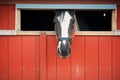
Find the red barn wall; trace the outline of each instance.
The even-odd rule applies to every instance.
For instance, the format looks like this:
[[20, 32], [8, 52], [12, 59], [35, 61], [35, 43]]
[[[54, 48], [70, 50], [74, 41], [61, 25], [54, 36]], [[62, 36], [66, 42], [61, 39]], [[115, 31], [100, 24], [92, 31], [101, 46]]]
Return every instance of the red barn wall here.
[[[56, 51], [57, 45], [56, 37], [54, 36], [49, 36], [42, 35], [38, 36], [0, 36], [0, 80], [120, 80], [120, 60], [119, 62], [120, 51], [119, 46], [120, 48], [120, 37], [118, 36], [75, 36], [74, 40], [72, 44], [72, 52], [70, 57], [65, 59], [62, 59], [58, 56]], [[3, 5], [1, 6], [0, 7], [0, 30], [14, 30], [15, 28], [15, 6], [11, 5]], [[120, 28], [119, 22], [120, 20], [120, 9], [118, 5], [117, 16], [117, 26], [119, 30]]]
[[120, 71], [120, 60], [119, 62], [120, 50], [119, 48], [120, 44], [120, 37], [116, 36], [75, 36], [74, 40], [72, 44], [72, 52], [70, 57], [65, 59], [62, 59], [58, 56], [56, 51], [57, 45], [56, 37], [54, 36], [48, 36], [42, 35], [40, 36], [0, 36], [0, 80], [120, 80], [120, 75], [119, 77]]
[[4, 6], [0, 6], [0, 30], [14, 30], [15, 28], [15, 6], [6, 6], [2, 5]]

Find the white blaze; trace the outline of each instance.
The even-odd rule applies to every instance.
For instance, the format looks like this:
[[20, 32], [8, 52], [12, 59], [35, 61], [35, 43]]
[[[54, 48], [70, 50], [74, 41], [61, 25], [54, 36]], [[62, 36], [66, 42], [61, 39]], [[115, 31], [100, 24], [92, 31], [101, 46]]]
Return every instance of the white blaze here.
[[[70, 22], [70, 21], [72, 18], [70, 14], [69, 15], [68, 11], [65, 11], [64, 18], [58, 17], [59, 22], [60, 20], [61, 28], [61, 37], [66, 37], [67, 39], [68, 35], [68, 30]], [[58, 45], [58, 49], [60, 47], [61, 41], [59, 41]], [[63, 44], [67, 43], [66, 42], [66, 40], [63, 40]], [[63, 14], [60, 15], [63, 16]]]
[[[59, 16], [58, 19], [60, 21], [61, 27], [61, 37], [68, 37], [68, 30], [71, 18], [72, 18], [70, 14], [69, 15], [68, 11], [65, 11], [64, 18], [62, 20]], [[63, 17], [63, 14], [62, 15]]]

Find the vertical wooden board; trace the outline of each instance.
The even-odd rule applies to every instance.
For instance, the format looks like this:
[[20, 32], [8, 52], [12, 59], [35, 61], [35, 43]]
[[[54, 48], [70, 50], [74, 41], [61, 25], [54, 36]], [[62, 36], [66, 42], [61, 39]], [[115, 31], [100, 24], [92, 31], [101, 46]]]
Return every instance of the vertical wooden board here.
[[8, 37], [6, 36], [0, 36], [0, 80], [8, 80]]
[[85, 41], [86, 41], [85, 45], [86, 49], [85, 54], [86, 52], [86, 80], [98, 80], [98, 37], [96, 36], [86, 36]]
[[41, 35], [40, 38], [40, 80], [46, 80], [46, 76], [47, 78], [46, 74], [47, 74], [46, 71], [47, 73], [46, 66], [46, 35]]
[[8, 11], [9, 15], [9, 21], [8, 19], [9, 23], [9, 30], [14, 30], [15, 28], [15, 6], [8, 6], [8, 9], [9, 13]]
[[115, 36], [117, 37], [112, 37], [112, 42], [113, 56], [113, 64], [112, 62], [113, 68], [113, 74], [112, 72], [113, 76], [113, 80], [120, 80], [120, 36]]
[[112, 76], [111, 75], [111, 67], [112, 69], [111, 62], [111, 45], [112, 47], [111, 42], [111, 37], [105, 36], [104, 37], [102, 36], [100, 37], [99, 38], [99, 80], [111, 80]]
[[35, 80], [35, 36], [23, 36], [23, 41], [22, 46], [23, 52], [22, 57], [23, 55], [23, 80]]
[[120, 6], [118, 6], [117, 9], [117, 29], [120, 30]]
[[56, 62], [57, 48], [57, 43], [56, 36], [48, 36], [47, 39], [47, 80], [56, 80]]
[[72, 48], [70, 49], [72, 49], [71, 58], [71, 80], [84, 80], [85, 74], [84, 76], [85, 72], [85, 60], [84, 62], [85, 56], [85, 41], [84, 36], [75, 36], [75, 37], [72, 44]]
[[21, 80], [22, 78], [22, 65], [21, 60], [22, 46], [22, 40], [21, 36], [10, 36], [9, 39], [9, 80]]
[[71, 67], [70, 62], [70, 57], [66, 58], [60, 58], [60, 57], [57, 53], [57, 80], [70, 80], [70, 79], [71, 74], [70, 76], [71, 69], [70, 71]]
[[8, 6], [0, 6], [0, 29], [3, 30], [7, 30], [8, 28]]
[[39, 65], [40, 61], [39, 57], [40, 49], [40, 41], [39, 36], [36, 36], [35, 43], [36, 41], [35, 45], [36, 44], [35, 48], [36, 46], [35, 51], [36, 49], [36, 64], [35, 62], [36, 66], [36, 79], [34, 80], [40, 80], [40, 68], [39, 70], [40, 66], [40, 63]]

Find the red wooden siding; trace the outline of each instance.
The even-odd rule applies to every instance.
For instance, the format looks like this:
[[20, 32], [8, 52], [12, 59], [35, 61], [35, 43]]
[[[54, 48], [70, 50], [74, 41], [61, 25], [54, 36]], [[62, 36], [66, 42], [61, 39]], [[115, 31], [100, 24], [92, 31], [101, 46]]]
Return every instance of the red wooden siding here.
[[8, 6], [8, 10], [9, 16], [8, 14], [9, 18], [8, 21], [10, 22], [8, 23], [9, 25], [8, 24], [9, 28], [7, 29], [12, 30], [16, 29], [15, 28], [15, 6]]
[[0, 36], [0, 80], [120, 80], [120, 75], [119, 77], [120, 71], [120, 60], [119, 62], [120, 51], [119, 46], [120, 48], [120, 37], [118, 36], [75, 36], [74, 40], [71, 47], [72, 47], [72, 52], [70, 57], [65, 59], [61, 59], [58, 55], [56, 50], [57, 46], [56, 36], [49, 36], [41, 35], [39, 36]]
[[85, 41], [86, 41], [85, 45], [86, 51], [85, 50], [86, 58], [86, 80], [98, 80], [98, 37], [94, 37], [89, 36], [85, 37]]
[[8, 37], [6, 36], [0, 36], [0, 80], [8, 80], [9, 78], [8, 79], [9, 71], [8, 67], [9, 69], [8, 64], [9, 66], [8, 59], [9, 59], [8, 54], [9, 54], [8, 49], [9, 49], [8, 42]]
[[111, 77], [112, 73], [112, 61], [111, 63], [112, 59], [111, 61], [112, 57], [111, 54], [112, 56], [112, 47], [111, 49], [112, 45], [111, 40], [112, 42], [111, 37], [104, 36], [106, 37], [99, 37], [99, 63], [98, 61], [99, 65], [99, 80], [112, 80], [112, 75]]
[[21, 55], [22, 51], [22, 46], [21, 42], [22, 44], [21, 36], [11, 36], [11, 38], [10, 36], [8, 40], [9, 40], [8, 46], [9, 48], [8, 47], [9, 59], [8, 57], [9, 61], [8, 59], [9, 63], [9, 80], [21, 80], [22, 78], [22, 53]]
[[120, 6], [118, 6], [117, 9], [117, 29], [120, 30]]
[[14, 30], [15, 28], [15, 6], [0, 6], [0, 30]]
[[85, 60], [86, 62], [85, 58], [86, 60], [85, 55], [85, 37], [81, 36], [76, 36], [74, 39], [72, 46], [71, 61], [71, 80], [85, 80], [85, 67], [86, 69], [85, 65]]
[[3, 29], [7, 30], [8, 28], [8, 7], [6, 6], [0, 6], [0, 29]]
[[46, 58], [47, 54], [46, 51], [47, 53], [46, 46], [47, 48], [46, 43], [46, 36], [45, 35], [41, 35], [39, 39], [40, 39], [40, 45], [39, 50], [40, 48], [40, 80], [46, 80], [47, 76], [46, 73], [47, 75], [46, 67], [47, 69]]
[[112, 72], [113, 76], [113, 80], [120, 80], [120, 56], [119, 58], [120, 54], [120, 37], [114, 37], [112, 40], [112, 44], [113, 42], [112, 46], [113, 50], [112, 49], [113, 55], [112, 53], [113, 58], [113, 62], [112, 60], [113, 63], [112, 62], [113, 67], [113, 74]]
[[56, 65], [57, 61], [57, 56], [56, 58], [57, 54], [57, 51], [56, 50], [57, 46], [56, 37], [52, 36], [48, 36], [47, 39], [47, 57], [46, 55], [47, 61], [47, 80], [57, 80], [57, 73], [56, 75], [57, 71], [57, 63]]
[[23, 67], [22, 65], [23, 69], [23, 80], [35, 80], [35, 72], [36, 74], [35, 68], [36, 64], [35, 66], [35, 53], [36, 55], [35, 50], [35, 36], [23, 36], [23, 42], [22, 46], [23, 48], [22, 53], [23, 63]]

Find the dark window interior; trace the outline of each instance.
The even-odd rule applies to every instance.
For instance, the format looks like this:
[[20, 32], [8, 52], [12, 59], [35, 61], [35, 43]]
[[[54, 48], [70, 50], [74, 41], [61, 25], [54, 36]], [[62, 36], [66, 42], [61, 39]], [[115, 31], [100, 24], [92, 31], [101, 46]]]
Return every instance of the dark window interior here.
[[55, 14], [53, 10], [21, 10], [21, 30], [24, 31], [54, 31], [54, 26], [53, 19]]
[[[84, 10], [79, 10], [75, 11], [76, 16], [78, 25], [80, 29], [80, 31], [111, 31], [111, 20], [112, 10], [87, 10], [88, 11]], [[54, 10], [21, 10], [21, 30], [24, 31], [54, 31], [54, 21], [53, 23], [54, 15], [55, 15]]]
[[101, 11], [100, 10], [98, 11], [92, 10], [94, 11], [76, 11], [76, 16], [78, 25], [80, 29], [80, 31], [111, 31], [111, 21], [112, 11], [111, 10], [107, 10]]

